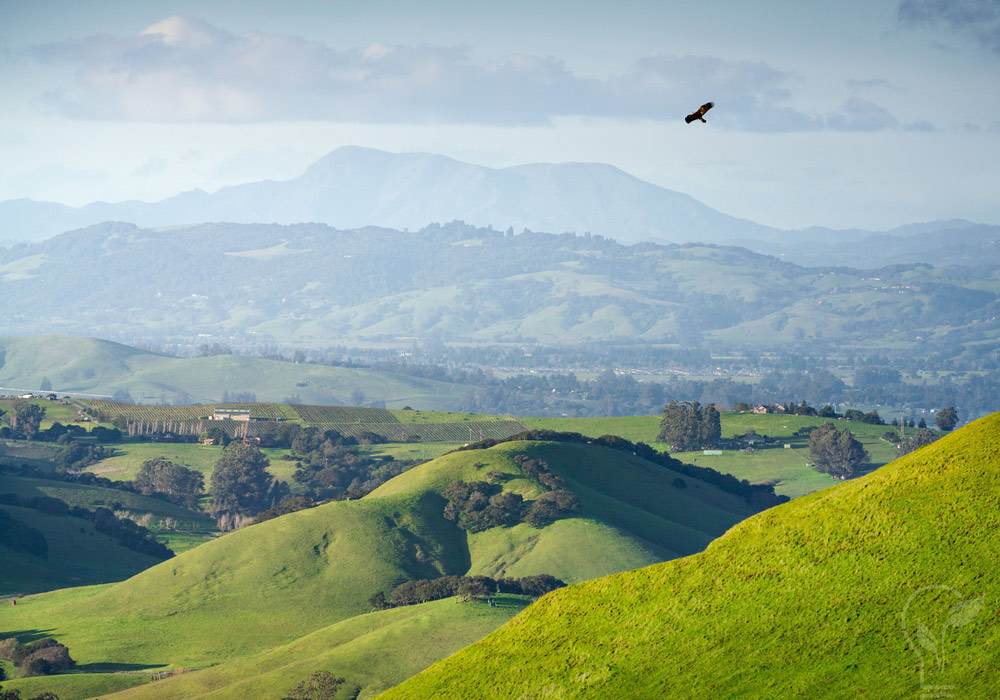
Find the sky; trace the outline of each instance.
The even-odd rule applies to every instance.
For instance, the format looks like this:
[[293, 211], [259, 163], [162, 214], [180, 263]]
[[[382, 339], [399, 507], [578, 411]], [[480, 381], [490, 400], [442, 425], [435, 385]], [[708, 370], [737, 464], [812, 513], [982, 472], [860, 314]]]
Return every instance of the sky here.
[[[196, 187], [208, 191], [249, 181], [290, 179], [337, 146], [356, 145], [396, 152], [431, 152], [494, 168], [544, 162], [606, 162], [644, 180], [690, 195], [721, 212], [773, 226], [885, 229], [908, 223], [955, 218], [1000, 225], [1000, 0], [776, 0], [740, 1], [590, 0], [381, 0], [215, 1], [0, 0], [0, 200], [30, 198], [79, 206], [92, 201], [156, 200]], [[685, 124], [683, 117], [709, 99], [715, 103], [706, 123]]]

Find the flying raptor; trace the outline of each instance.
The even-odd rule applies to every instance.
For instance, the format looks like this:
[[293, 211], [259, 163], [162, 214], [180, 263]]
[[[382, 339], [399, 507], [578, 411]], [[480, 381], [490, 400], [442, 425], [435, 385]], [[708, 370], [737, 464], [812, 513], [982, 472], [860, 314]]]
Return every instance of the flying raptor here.
[[704, 123], [707, 123], [703, 116], [714, 106], [714, 102], [708, 102], [704, 104], [694, 112], [685, 117], [686, 124], [698, 120]]

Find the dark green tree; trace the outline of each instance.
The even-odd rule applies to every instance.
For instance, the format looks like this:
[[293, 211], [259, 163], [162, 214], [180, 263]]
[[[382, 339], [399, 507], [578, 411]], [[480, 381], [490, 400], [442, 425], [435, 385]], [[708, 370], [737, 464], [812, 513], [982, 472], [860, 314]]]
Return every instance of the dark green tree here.
[[556, 520], [564, 517], [580, 508], [579, 499], [570, 491], [564, 489], [546, 492], [540, 495], [530, 506], [524, 517], [525, 522], [537, 528], [541, 528]]
[[947, 432], [952, 430], [958, 425], [958, 414], [955, 406], [950, 406], [937, 412], [935, 419], [935, 425], [940, 429]]
[[224, 513], [246, 515], [254, 515], [265, 510], [271, 505], [270, 501], [273, 479], [267, 470], [270, 460], [256, 447], [240, 441], [234, 441], [227, 446], [222, 456], [215, 464], [212, 472], [210, 491], [212, 498], [211, 512], [217, 516]]
[[297, 684], [283, 700], [332, 700], [346, 680], [342, 677], [338, 677], [327, 671], [316, 671], [308, 679]]
[[918, 429], [915, 434], [903, 436], [897, 445], [897, 452], [900, 456], [906, 454], [935, 441], [941, 436], [928, 428]]
[[854, 478], [868, 461], [869, 456], [860, 442], [855, 439], [848, 429], [839, 430], [831, 423], [827, 423], [811, 432], [809, 438], [810, 456], [817, 470], [840, 479]]
[[27, 440], [31, 440], [37, 433], [41, 422], [44, 417], [46, 411], [44, 407], [25, 399], [17, 399], [13, 402], [11, 412], [8, 418], [11, 428], [22, 433]]
[[698, 401], [680, 402], [673, 400], [663, 409], [663, 416], [657, 440], [666, 443], [674, 450], [685, 451], [714, 447], [721, 436], [721, 428], [720, 415], [713, 405], [702, 407]]
[[204, 478], [201, 473], [176, 464], [163, 457], [158, 457], [143, 462], [133, 484], [145, 495], [160, 494], [167, 496], [171, 500], [194, 509], [204, 489]]

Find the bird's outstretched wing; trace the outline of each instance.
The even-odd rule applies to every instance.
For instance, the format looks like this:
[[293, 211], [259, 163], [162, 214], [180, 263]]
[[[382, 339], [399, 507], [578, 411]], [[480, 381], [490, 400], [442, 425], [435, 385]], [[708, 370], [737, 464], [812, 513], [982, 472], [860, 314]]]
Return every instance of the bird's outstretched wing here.
[[699, 120], [705, 123], [704, 115], [714, 106], [714, 102], [707, 102], [700, 107], [685, 118], [686, 123], [690, 123], [696, 120]]

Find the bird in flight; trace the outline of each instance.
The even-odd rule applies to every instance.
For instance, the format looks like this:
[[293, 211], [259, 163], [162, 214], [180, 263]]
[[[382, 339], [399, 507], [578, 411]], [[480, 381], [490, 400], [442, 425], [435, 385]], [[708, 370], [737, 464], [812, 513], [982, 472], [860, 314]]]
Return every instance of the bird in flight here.
[[708, 102], [704, 104], [694, 112], [685, 117], [686, 124], [698, 120], [704, 123], [707, 123], [703, 116], [714, 106], [714, 102]]

